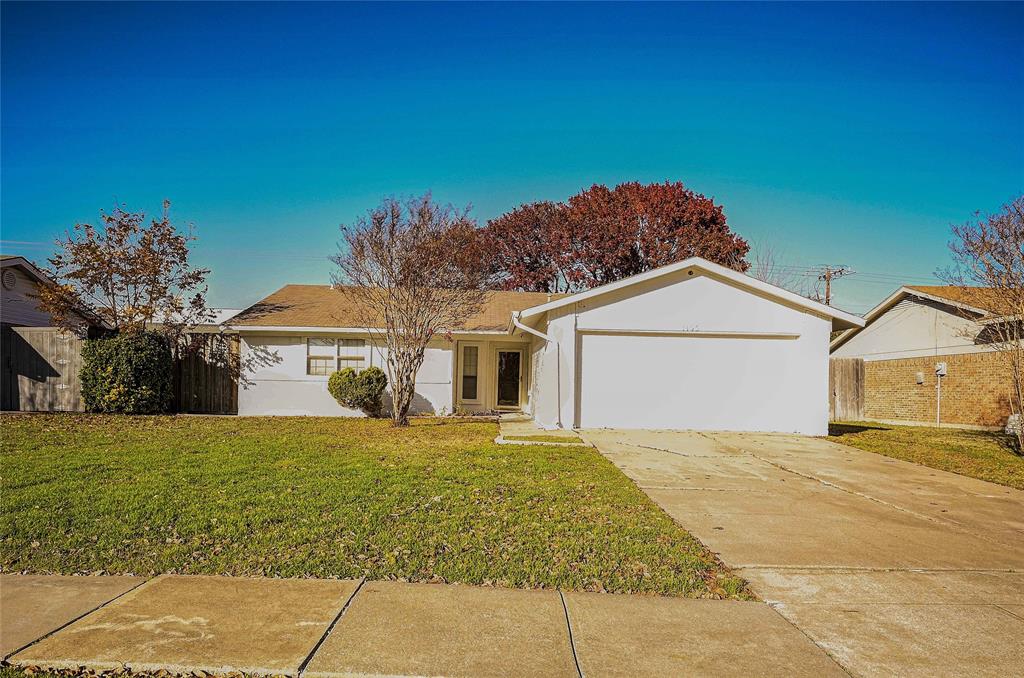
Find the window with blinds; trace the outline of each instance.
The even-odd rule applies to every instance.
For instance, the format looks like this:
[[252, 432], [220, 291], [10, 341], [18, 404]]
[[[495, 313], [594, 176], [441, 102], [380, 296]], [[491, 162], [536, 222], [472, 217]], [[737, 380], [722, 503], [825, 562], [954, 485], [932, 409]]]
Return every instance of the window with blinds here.
[[352, 367], [358, 370], [363, 368], [366, 363], [366, 340], [360, 339], [308, 338], [306, 342], [307, 346], [307, 374], [313, 376], [328, 376], [337, 370]]
[[462, 399], [470, 401], [478, 399], [478, 367], [479, 347], [468, 345], [463, 347], [462, 362]]

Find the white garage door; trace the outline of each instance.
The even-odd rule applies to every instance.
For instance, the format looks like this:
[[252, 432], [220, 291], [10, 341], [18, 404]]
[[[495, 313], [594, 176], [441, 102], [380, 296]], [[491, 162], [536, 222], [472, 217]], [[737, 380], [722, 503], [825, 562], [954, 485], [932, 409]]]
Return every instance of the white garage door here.
[[640, 428], [763, 431], [805, 431], [818, 426], [820, 400], [825, 398], [820, 372], [795, 339], [615, 335], [595, 334], [582, 336], [580, 359], [580, 425], [585, 428]]

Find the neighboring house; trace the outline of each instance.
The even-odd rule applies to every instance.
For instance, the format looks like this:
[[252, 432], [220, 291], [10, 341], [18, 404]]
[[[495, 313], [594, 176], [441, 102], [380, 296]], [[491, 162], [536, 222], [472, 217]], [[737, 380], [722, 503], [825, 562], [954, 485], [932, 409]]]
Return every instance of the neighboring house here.
[[[220, 308], [209, 308], [210, 317], [207, 321], [188, 327], [187, 332], [191, 334], [210, 334], [214, 333], [225, 334], [233, 333], [228, 327], [228, 321], [241, 312], [242, 309]], [[180, 322], [180, 316], [176, 315], [171, 317], [173, 322]], [[161, 326], [161, 322], [154, 322], [153, 326], [157, 328]]]
[[2, 299], [0, 299], [0, 321], [5, 326], [47, 327], [52, 325], [50, 315], [39, 308], [37, 296], [38, 285], [51, 283], [48, 277], [37, 268], [33, 263], [21, 256], [13, 255], [0, 255], [0, 287], [2, 287]]
[[[590, 290], [556, 299], [542, 293], [494, 292], [482, 312], [431, 343], [417, 378], [416, 412], [440, 413], [506, 410], [529, 412], [544, 428], [599, 427], [779, 431], [823, 435], [828, 431], [828, 342], [831, 331], [863, 326], [862, 319], [699, 258], [693, 258]], [[338, 405], [327, 392], [327, 379], [335, 369], [384, 364], [383, 350], [373, 332], [360, 327], [354, 292], [327, 286], [288, 285], [235, 317], [228, 324], [241, 336], [242, 352], [276, 353], [277, 361], [249, 374], [250, 387], [239, 390], [239, 414], [359, 415]]]
[[[864, 362], [864, 414], [867, 419], [885, 422], [993, 427], [1003, 426], [1009, 414], [1010, 377], [1002, 356], [995, 351], [986, 328], [987, 311], [983, 308], [984, 294], [975, 289], [950, 286], [903, 286], [865, 315], [865, 327], [846, 330], [831, 342], [831, 355], [836, 358], [861, 358]], [[940, 389], [937, 367], [940, 363], [946, 366]]]
[[[0, 255], [0, 381], [0, 410], [80, 410], [78, 371], [79, 339], [71, 333], [54, 331], [51, 316], [40, 308], [37, 296], [40, 285], [52, 284], [51, 280], [30, 261], [18, 255]], [[81, 316], [82, 328], [98, 326], [96, 322], [91, 323]]]

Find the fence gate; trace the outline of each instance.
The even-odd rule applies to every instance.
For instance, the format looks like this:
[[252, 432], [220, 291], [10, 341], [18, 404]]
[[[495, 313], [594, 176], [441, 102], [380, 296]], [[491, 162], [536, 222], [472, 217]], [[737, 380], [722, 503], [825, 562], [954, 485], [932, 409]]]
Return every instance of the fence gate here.
[[831, 421], [862, 421], [864, 417], [865, 389], [865, 372], [863, 358], [831, 358], [829, 362], [829, 415]]
[[174, 405], [177, 412], [216, 414], [238, 414], [238, 382], [229, 355], [237, 359], [238, 349], [238, 337], [231, 335], [207, 334], [192, 337], [194, 350], [185, 352], [176, 359], [174, 374]]
[[72, 333], [50, 327], [7, 327], [3, 328], [3, 360], [2, 409], [26, 411], [84, 411], [79, 378], [82, 340]]

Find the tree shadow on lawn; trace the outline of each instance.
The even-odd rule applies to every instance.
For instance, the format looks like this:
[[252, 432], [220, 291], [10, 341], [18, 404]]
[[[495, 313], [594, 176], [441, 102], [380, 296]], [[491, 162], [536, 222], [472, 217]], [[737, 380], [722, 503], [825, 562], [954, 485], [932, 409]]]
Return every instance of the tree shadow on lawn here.
[[[920, 430], [923, 443], [925, 435], [933, 435], [937, 432], [953, 439], [960, 437], [967, 438], [973, 438], [981, 442], [990, 442], [1002, 450], [1021, 457], [1021, 452], [1018, 448], [1014, 437], [998, 430], [985, 430], [963, 429], [952, 427], [945, 427], [939, 428], [924, 426], [904, 426], [898, 428], [905, 430]], [[843, 423], [829, 422], [829, 436], [840, 438], [845, 435], [852, 435], [869, 431], [893, 431], [896, 427], [870, 423]]]
[[892, 428], [881, 425], [861, 424], [850, 424], [829, 422], [829, 428], [828, 435], [838, 437], [845, 435], [860, 433], [871, 430], [889, 431]]

